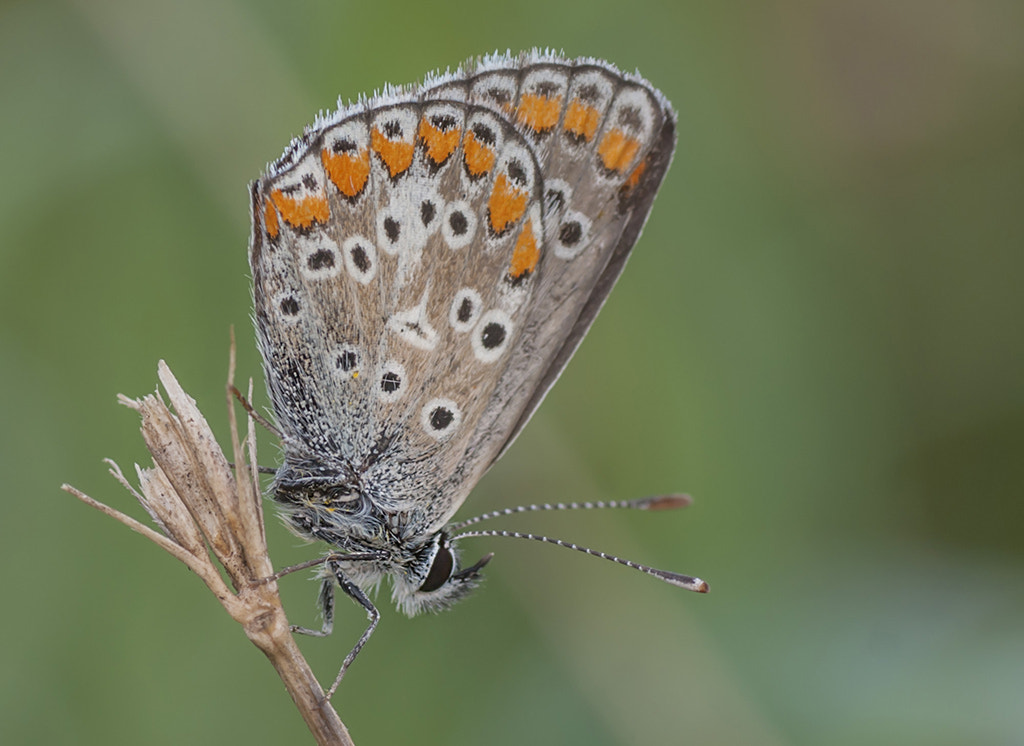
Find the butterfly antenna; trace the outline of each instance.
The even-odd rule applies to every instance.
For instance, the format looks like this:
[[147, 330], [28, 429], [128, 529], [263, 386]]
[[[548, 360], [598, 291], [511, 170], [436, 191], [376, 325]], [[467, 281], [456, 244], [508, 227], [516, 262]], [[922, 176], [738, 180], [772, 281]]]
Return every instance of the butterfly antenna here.
[[491, 512], [449, 525], [448, 530], [454, 532], [490, 519], [530, 512], [584, 509], [599, 509], [612, 508], [646, 510], [651, 511], [677, 509], [689, 506], [693, 499], [687, 494], [671, 494], [654, 496], [624, 501], [615, 500], [605, 501], [594, 501], [548, 504], [536, 504], [503, 509]]
[[463, 532], [452, 537], [452, 542], [465, 538], [482, 537], [505, 537], [527, 539], [556, 545], [614, 562], [642, 572], [677, 587], [700, 593], [707, 593], [709, 589], [708, 583], [699, 578], [657, 569], [612, 555], [562, 540], [534, 534], [500, 530], [484, 530]]

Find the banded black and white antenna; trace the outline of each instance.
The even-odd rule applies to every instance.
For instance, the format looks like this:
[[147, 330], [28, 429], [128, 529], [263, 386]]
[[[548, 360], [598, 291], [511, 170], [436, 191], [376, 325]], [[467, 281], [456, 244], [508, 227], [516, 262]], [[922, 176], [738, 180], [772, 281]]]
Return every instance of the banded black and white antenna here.
[[563, 540], [536, 534], [504, 530], [462, 530], [479, 523], [499, 517], [505, 517], [522, 513], [559, 510], [606, 509], [614, 508], [656, 511], [682, 508], [692, 504], [692, 499], [687, 495], [675, 494], [649, 497], [625, 501], [597, 501], [528, 505], [498, 510], [452, 524], [447, 529], [452, 532], [451, 543], [465, 538], [486, 537], [503, 537], [525, 539], [552, 544], [617, 563], [649, 575], [677, 587], [700, 593], [707, 593], [710, 589], [707, 583], [699, 578], [658, 569]]

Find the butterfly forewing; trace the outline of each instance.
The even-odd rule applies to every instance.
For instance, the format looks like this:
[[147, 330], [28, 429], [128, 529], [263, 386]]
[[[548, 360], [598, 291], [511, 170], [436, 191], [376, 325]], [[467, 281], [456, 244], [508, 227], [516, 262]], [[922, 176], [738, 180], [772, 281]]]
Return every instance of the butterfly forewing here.
[[[675, 114], [663, 97], [645, 82], [592, 62], [546, 61], [511, 69], [488, 70], [469, 75], [461, 87], [470, 103], [487, 106], [514, 121], [538, 157], [544, 182], [544, 244], [532, 282], [536, 285], [520, 343], [513, 349], [466, 460], [474, 465], [470, 487], [505, 449], [522, 429], [579, 344], [618, 277], [650, 211], [654, 196], [670, 163], [675, 144]], [[434, 90], [448, 96], [453, 83]]]

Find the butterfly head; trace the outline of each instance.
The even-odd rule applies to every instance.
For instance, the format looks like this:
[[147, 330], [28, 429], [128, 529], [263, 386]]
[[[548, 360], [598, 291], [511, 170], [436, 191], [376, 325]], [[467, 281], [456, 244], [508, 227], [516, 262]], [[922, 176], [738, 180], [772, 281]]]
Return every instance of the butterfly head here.
[[488, 554], [470, 567], [460, 569], [458, 552], [443, 531], [437, 533], [415, 553], [402, 572], [394, 572], [393, 577], [394, 584], [393, 601], [409, 617], [425, 611], [437, 612], [447, 609], [467, 595], [478, 585], [481, 579], [480, 571], [492, 558], [493, 554]]

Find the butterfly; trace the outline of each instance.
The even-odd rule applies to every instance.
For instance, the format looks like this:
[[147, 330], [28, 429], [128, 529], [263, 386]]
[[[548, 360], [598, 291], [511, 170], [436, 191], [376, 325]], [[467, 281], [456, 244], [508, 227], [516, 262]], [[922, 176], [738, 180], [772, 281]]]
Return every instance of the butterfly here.
[[[585, 506], [529, 506], [452, 524], [453, 517], [479, 479], [512, 444], [565, 366], [600, 310], [640, 234], [676, 147], [676, 115], [662, 94], [637, 75], [624, 74], [606, 62], [535, 52], [485, 57], [411, 87], [393, 88], [320, 117], [251, 186], [252, 235], [249, 249], [257, 338], [284, 456], [271, 492], [292, 530], [331, 547], [322, 564], [322, 630], [294, 629], [308, 634], [329, 635], [333, 624], [335, 584], [365, 609], [371, 622], [343, 665], [328, 698], [376, 626], [380, 615], [368, 595], [387, 577], [394, 601], [408, 615], [445, 609], [472, 590], [491, 555], [464, 567], [455, 543], [466, 536], [520, 536], [576, 547], [538, 535], [464, 529], [482, 519], [519, 510]], [[707, 591], [704, 581], [608, 557], [690, 590]], [[685, 503], [679, 496], [588, 506], [663, 508]]]

